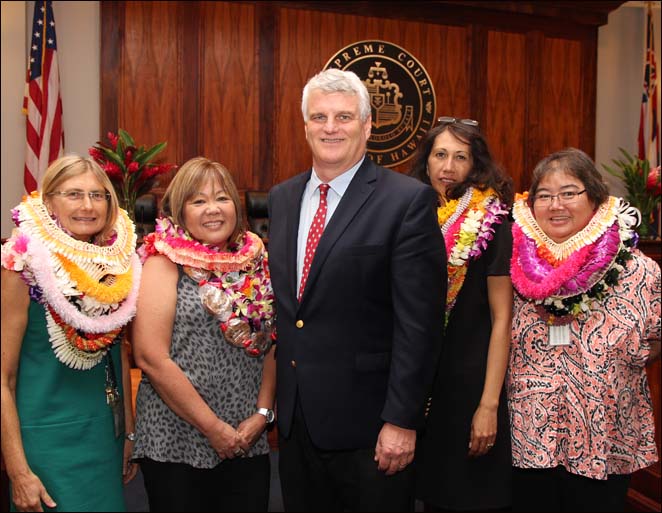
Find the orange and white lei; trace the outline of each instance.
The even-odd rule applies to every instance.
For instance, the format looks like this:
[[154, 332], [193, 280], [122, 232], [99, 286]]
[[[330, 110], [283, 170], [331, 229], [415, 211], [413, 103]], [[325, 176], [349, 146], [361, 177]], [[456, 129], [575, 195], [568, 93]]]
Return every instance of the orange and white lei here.
[[2, 247], [1, 260], [3, 268], [19, 272], [30, 288], [30, 296], [44, 305], [49, 339], [56, 357], [67, 366], [80, 370], [90, 369], [100, 362], [121, 333], [122, 329], [135, 315], [140, 276], [142, 267], [134, 250], [136, 240], [133, 225], [125, 212], [121, 210], [114, 228], [115, 238], [109, 245], [101, 246], [75, 239], [66, 233], [49, 214], [39, 192], [34, 192], [13, 210], [16, 226], [10, 238]]

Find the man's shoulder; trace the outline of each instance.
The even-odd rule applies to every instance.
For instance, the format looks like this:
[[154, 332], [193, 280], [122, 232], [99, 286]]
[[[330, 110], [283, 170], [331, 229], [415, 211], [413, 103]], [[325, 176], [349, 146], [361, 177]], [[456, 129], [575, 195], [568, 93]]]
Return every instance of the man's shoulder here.
[[431, 187], [415, 178], [400, 172], [395, 171], [391, 169], [380, 166], [371, 161], [370, 161], [375, 171], [377, 180], [390, 188], [395, 188], [403, 192], [407, 191], [416, 194], [423, 190], [432, 190]]
[[280, 192], [287, 191], [291, 189], [299, 186], [303, 183], [305, 183], [309, 180], [311, 171], [309, 168], [308, 170], [298, 174], [283, 181], [273, 186], [270, 190], [270, 194], [276, 194]]

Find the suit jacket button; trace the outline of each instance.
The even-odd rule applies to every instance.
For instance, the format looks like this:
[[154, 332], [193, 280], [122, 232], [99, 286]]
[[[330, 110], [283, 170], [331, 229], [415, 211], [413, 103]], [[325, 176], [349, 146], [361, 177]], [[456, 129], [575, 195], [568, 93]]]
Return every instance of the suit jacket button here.
[[299, 328], [303, 328], [304, 324], [305, 323], [301, 320], [297, 320], [295, 324], [296, 327]]
[[290, 362], [291, 366], [291, 367], [296, 368], [296, 362], [297, 361], [293, 360]]

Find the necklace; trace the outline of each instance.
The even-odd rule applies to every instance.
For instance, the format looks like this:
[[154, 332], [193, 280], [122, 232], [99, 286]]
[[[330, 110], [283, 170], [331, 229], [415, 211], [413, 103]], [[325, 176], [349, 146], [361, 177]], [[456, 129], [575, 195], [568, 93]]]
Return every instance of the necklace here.
[[137, 251], [143, 259], [154, 254], [163, 254], [176, 264], [182, 265], [185, 273], [198, 284], [200, 300], [204, 308], [219, 321], [219, 327], [228, 343], [243, 349], [249, 356], [259, 356], [265, 353], [275, 340], [273, 295], [268, 267], [268, 257], [262, 241], [256, 234], [246, 231], [238, 243], [229, 245], [228, 251], [220, 251], [196, 241], [184, 230], [176, 225], [168, 218], [157, 219], [156, 230], [144, 238], [144, 245]]
[[20, 272], [28, 285], [38, 290], [35, 295], [45, 307], [47, 329], [52, 348], [58, 360], [71, 368], [85, 370], [97, 365], [120, 336], [123, 328], [135, 314], [141, 267], [139, 260], [133, 251], [135, 236], [132, 223], [122, 210], [114, 227], [115, 234], [111, 243], [104, 247], [76, 240], [61, 229], [48, 213], [39, 193], [34, 192], [12, 211], [17, 226], [12, 236], [2, 248], [2, 266]]
[[538, 225], [525, 200], [518, 200], [513, 210], [515, 221], [513, 228], [514, 243], [511, 264], [511, 277], [517, 292], [526, 299], [533, 302], [540, 317], [550, 326], [566, 326], [576, 318], [589, 315], [593, 304], [603, 299], [608, 289], [616, 285], [627, 261], [632, 258], [631, 251], [635, 238], [633, 227], [637, 220], [625, 202], [611, 196], [597, 211], [587, 226], [566, 242], [559, 244], [551, 242]]
[[507, 213], [506, 206], [491, 188], [483, 191], [470, 187], [459, 200], [451, 200], [438, 209], [438, 221], [445, 239], [448, 263], [448, 284], [445, 322], [446, 326], [466, 276], [469, 260], [478, 260], [494, 235], [494, 225], [501, 223]]

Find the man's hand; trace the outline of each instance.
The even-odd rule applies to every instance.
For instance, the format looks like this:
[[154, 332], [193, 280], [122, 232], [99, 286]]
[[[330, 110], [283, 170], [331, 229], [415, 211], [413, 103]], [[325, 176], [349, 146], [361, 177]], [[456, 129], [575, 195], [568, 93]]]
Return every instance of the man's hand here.
[[416, 431], [399, 427], [389, 423], [385, 423], [380, 432], [376, 446], [374, 459], [378, 464], [378, 470], [386, 471], [386, 475], [392, 475], [402, 470], [413, 461], [416, 441]]

